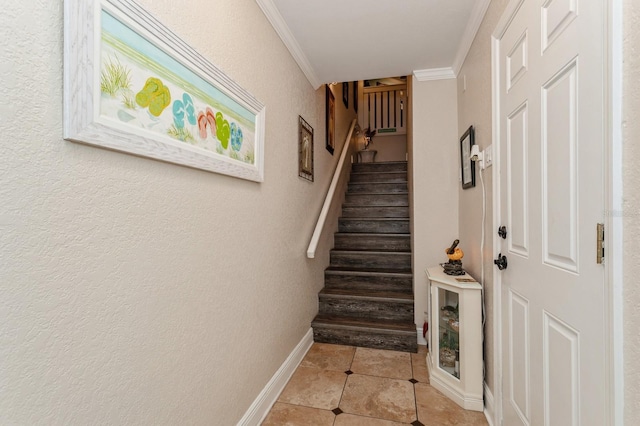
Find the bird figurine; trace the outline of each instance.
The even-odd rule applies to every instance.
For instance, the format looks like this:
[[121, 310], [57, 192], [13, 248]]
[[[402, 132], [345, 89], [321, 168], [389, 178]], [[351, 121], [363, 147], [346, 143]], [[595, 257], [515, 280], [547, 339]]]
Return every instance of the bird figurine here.
[[445, 251], [449, 260], [447, 263], [442, 264], [445, 274], [456, 276], [465, 274], [465, 272], [462, 268], [462, 264], [461, 260], [464, 255], [463, 251], [457, 247], [459, 243], [459, 239], [455, 239], [449, 248], [445, 249]]

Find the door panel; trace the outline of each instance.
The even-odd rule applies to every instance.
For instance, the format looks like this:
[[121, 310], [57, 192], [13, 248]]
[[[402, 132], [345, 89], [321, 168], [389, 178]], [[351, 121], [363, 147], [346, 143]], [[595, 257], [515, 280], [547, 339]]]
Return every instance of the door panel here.
[[513, 292], [510, 292], [509, 314], [510, 318], [510, 337], [509, 360], [511, 382], [510, 385], [511, 390], [510, 401], [523, 424], [530, 424], [530, 403], [529, 386], [530, 382], [529, 333], [529, 305], [527, 300]]
[[542, 23], [543, 45], [543, 49], [545, 49], [558, 38], [564, 29], [566, 29], [577, 16], [577, 0], [547, 0], [542, 7]]
[[526, 102], [520, 106], [508, 117], [507, 129], [507, 183], [508, 217], [507, 221], [509, 244], [509, 252], [526, 257], [528, 256], [529, 238], [528, 214], [529, 210], [528, 199], [528, 173], [527, 169], [528, 159], [528, 136], [527, 132], [528, 126], [528, 106]]
[[528, 34], [526, 30], [516, 42], [507, 56], [507, 76], [506, 80], [508, 84], [507, 91], [511, 89], [526, 72], [528, 67]]
[[543, 238], [544, 262], [571, 272], [578, 272], [578, 261], [577, 220], [579, 212], [577, 206], [578, 187], [577, 140], [578, 131], [577, 126], [577, 79], [578, 69], [577, 60], [574, 60], [543, 86], [542, 93], [542, 155], [543, 191], [542, 195], [543, 207]]
[[545, 424], [563, 426], [579, 426], [579, 405], [580, 397], [579, 374], [579, 333], [571, 327], [547, 312], [543, 312], [544, 319], [543, 340], [544, 363], [543, 369], [545, 404]]

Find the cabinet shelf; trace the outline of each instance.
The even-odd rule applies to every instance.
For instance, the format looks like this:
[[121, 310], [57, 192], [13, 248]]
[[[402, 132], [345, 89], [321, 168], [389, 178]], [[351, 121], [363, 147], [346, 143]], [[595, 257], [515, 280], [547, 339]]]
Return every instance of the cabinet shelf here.
[[445, 275], [440, 265], [426, 270], [430, 285], [431, 305], [431, 331], [429, 335], [429, 344], [430, 352], [427, 358], [431, 380], [431, 384], [465, 409], [483, 411], [482, 360], [481, 289], [480, 284], [467, 274], [460, 276]]

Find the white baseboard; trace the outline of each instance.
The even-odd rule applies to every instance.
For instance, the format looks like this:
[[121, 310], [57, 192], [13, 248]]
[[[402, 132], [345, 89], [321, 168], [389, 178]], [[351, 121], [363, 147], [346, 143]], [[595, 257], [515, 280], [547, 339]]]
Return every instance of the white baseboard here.
[[254, 401], [240, 421], [236, 424], [239, 426], [257, 426], [262, 422], [286, 385], [305, 355], [311, 347], [313, 343], [313, 330], [310, 328], [306, 334], [277, 371]]
[[427, 341], [423, 336], [423, 327], [417, 327], [417, 337], [418, 345], [422, 345], [426, 346], [427, 345]]
[[[483, 392], [479, 390], [474, 394], [464, 394], [458, 389], [452, 385], [450, 377], [448, 374], [436, 372], [434, 369], [433, 361], [433, 357], [427, 355], [427, 364], [429, 373], [430, 385], [441, 392], [447, 397], [464, 409], [473, 411], [484, 412], [484, 403]], [[439, 369], [437, 370], [444, 371]]]
[[484, 382], [484, 400], [485, 406], [484, 413], [487, 420], [489, 426], [494, 426], [495, 424], [494, 417], [495, 419], [495, 404], [494, 397], [486, 382]]

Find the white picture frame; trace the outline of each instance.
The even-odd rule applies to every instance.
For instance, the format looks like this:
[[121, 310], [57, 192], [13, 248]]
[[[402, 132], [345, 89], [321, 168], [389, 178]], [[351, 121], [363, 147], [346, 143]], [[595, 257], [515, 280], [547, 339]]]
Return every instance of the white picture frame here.
[[265, 106], [136, 3], [130, 0], [64, 0], [64, 139], [258, 182], [264, 181], [264, 148]]

